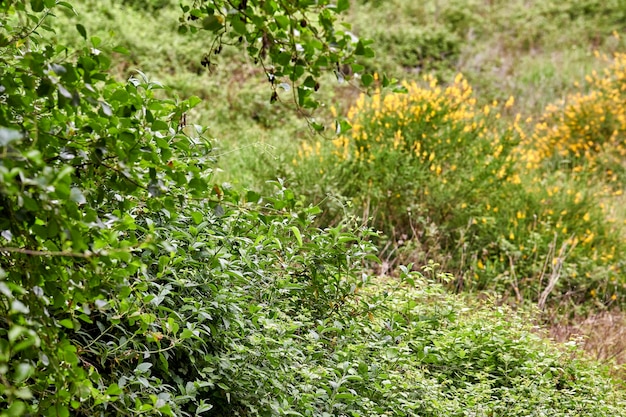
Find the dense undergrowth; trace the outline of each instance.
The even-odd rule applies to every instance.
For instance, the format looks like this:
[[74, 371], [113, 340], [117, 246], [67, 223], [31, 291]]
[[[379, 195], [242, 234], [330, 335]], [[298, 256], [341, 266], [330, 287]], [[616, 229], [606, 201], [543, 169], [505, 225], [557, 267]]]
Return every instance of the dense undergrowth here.
[[[178, 6], [166, 0], [113, 2], [76, 1], [79, 27], [69, 3], [42, 0], [1, 4], [0, 74], [0, 416], [138, 415], [465, 416], [617, 416], [626, 408], [626, 396], [604, 367], [584, 358], [575, 343], [556, 346], [537, 335], [534, 312], [495, 306], [506, 293], [548, 307], [570, 302], [586, 311], [624, 303], [621, 220], [618, 213], [622, 128], [623, 59], [619, 54], [604, 74], [593, 76], [579, 94], [548, 109], [535, 126], [518, 115], [518, 100], [506, 95], [499, 105], [476, 94], [463, 76], [447, 79], [466, 54], [463, 44], [481, 21], [475, 3], [446, 2], [443, 10], [426, 1], [423, 9], [445, 17], [439, 31], [411, 29], [424, 39], [416, 52], [392, 36], [380, 39], [395, 46], [390, 64], [434, 70], [436, 77], [400, 84], [394, 92], [375, 88], [350, 105], [354, 93], [342, 88], [326, 93], [337, 108], [319, 109], [318, 122], [346, 111], [341, 134], [332, 140], [300, 142], [307, 125], [289, 106], [285, 90], [273, 106], [262, 74], [227, 45], [216, 62], [228, 68], [241, 67], [230, 83], [217, 74], [200, 86], [197, 77], [217, 69], [202, 65], [201, 38], [178, 34]], [[567, 2], [557, 11], [552, 3], [529, 14], [547, 19], [545, 29], [561, 23], [550, 14], [585, 22], [621, 22], [619, 2], [589, 3], [582, 11]], [[262, 131], [270, 139], [258, 148], [250, 146], [259, 136], [243, 141], [244, 156], [231, 164], [228, 141]], [[490, 290], [494, 297], [483, 300], [449, 293], [450, 287]], [[398, 267], [386, 277], [371, 273], [378, 254]], [[357, 30], [362, 10], [381, 10], [382, 2], [353, 3]], [[157, 30], [171, 35], [168, 45], [151, 38]], [[414, 14], [410, 1], [388, 12]], [[209, 131], [199, 125], [203, 116], [212, 122]], [[607, 114], [599, 127], [592, 114]], [[225, 174], [238, 185], [220, 183]], [[150, 73], [170, 84], [165, 89]], [[528, 48], [545, 43], [539, 36]]]

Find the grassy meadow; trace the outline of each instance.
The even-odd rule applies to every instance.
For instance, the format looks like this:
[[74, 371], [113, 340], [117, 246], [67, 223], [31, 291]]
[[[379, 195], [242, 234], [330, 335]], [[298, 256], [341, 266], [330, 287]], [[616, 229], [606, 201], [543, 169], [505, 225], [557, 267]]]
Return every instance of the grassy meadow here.
[[[179, 33], [180, 6], [173, 0], [75, 0], [76, 14], [58, 9], [49, 40], [78, 50], [86, 44], [75, 25], [85, 28], [88, 41], [112, 59], [108, 72], [121, 83], [140, 73], [154, 83], [154, 98], [184, 100], [196, 95], [202, 101], [186, 113], [186, 130], [204, 132], [210, 138], [210, 177], [219, 198], [231, 201], [203, 212], [204, 205], [170, 218], [170, 209], [158, 211], [162, 224], [150, 225], [150, 233], [167, 243], [164, 249], [145, 249], [131, 274], [154, 277], [130, 286], [121, 303], [128, 315], [103, 309], [97, 313], [111, 316], [111, 326], [94, 340], [76, 330], [87, 356], [79, 367], [99, 370], [115, 384], [87, 385], [97, 400], [93, 406], [67, 402], [84, 415], [110, 403], [119, 415], [480, 416], [626, 416], [626, 315], [626, 33], [626, 0], [354, 0], [343, 18], [356, 36], [372, 39], [376, 56], [359, 62], [375, 80], [367, 90], [356, 81], [363, 74], [325, 75], [317, 94], [322, 106], [310, 114], [294, 105], [292, 90], [279, 88], [275, 104], [267, 74], [236, 46], [224, 44], [219, 54], [207, 56], [212, 37]], [[0, 405], [17, 397], [28, 378], [4, 379], [0, 354]], [[179, 338], [178, 311], [190, 320]], [[137, 214], [139, 219], [151, 210], [147, 203]], [[110, 344], [120, 356], [106, 357]], [[322, 133], [315, 132], [313, 122], [326, 126]], [[135, 230], [125, 225], [119, 236]], [[394, 81], [383, 89], [383, 77]]]

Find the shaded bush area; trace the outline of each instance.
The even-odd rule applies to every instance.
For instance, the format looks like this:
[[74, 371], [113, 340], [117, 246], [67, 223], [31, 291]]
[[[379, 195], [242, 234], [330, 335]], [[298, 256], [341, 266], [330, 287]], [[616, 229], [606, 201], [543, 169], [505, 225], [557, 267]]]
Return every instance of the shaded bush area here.
[[[313, 321], [337, 311], [362, 282], [354, 273], [373, 251], [359, 231], [345, 226], [321, 231], [310, 225], [319, 209], [303, 207], [291, 191], [277, 183], [277, 194], [263, 198], [254, 192], [237, 191], [210, 184], [215, 161], [202, 127], [185, 124], [186, 113], [201, 101], [196, 96], [186, 100], [156, 98], [162, 87], [139, 72], [125, 83], [116, 82], [107, 73], [110, 62], [97, 37], [71, 55], [60, 46], [52, 47], [28, 25], [39, 25], [51, 11], [33, 4], [28, 13], [39, 13], [40, 20], [32, 22], [16, 18], [27, 11], [23, 3], [3, 9], [2, 22], [13, 38], [3, 38], [2, 59], [7, 64], [0, 75], [4, 104], [0, 110], [0, 253], [0, 366], [2, 415], [93, 415], [98, 413], [176, 415], [200, 414], [214, 408], [218, 414], [232, 414], [241, 409], [269, 409], [262, 391], [272, 386], [273, 369], [282, 364], [283, 351], [273, 346], [260, 357], [252, 336], [282, 317], [301, 314], [309, 321], [289, 328], [291, 332], [306, 331]], [[24, 38], [32, 42], [24, 51]]]

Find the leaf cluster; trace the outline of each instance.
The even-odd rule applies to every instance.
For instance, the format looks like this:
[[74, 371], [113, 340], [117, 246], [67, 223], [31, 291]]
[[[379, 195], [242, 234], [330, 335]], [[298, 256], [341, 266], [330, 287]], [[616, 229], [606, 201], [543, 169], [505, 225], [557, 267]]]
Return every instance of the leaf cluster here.
[[[213, 40], [202, 61], [202, 66], [211, 67], [215, 55], [220, 53], [223, 45], [242, 44], [255, 63], [263, 67], [273, 91], [270, 102], [278, 100], [277, 87], [291, 92], [298, 107], [306, 110], [316, 109], [319, 104], [312, 95], [320, 88], [320, 77], [323, 72], [331, 71], [341, 80], [363, 72], [364, 67], [358, 62], [359, 58], [374, 57], [374, 52], [370, 45], [371, 41], [360, 39], [352, 32], [349, 24], [339, 20], [339, 15], [350, 7], [349, 0], [329, 1], [281, 1], [235, 0], [201, 1], [196, 0], [190, 5], [182, 5], [183, 14], [179, 31], [183, 33], [188, 31], [200, 37], [204, 30]], [[371, 75], [365, 75], [362, 83], [367, 86], [372, 82]]]

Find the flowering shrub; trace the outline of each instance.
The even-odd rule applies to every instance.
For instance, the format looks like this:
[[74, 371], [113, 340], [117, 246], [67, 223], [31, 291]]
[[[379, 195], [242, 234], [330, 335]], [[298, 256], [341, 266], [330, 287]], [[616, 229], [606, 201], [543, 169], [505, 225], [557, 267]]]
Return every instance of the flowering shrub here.
[[576, 173], [592, 173], [602, 175], [604, 179], [615, 185], [620, 184], [624, 177], [625, 172], [622, 162], [626, 156], [626, 54], [616, 54], [611, 65], [601, 73], [594, 72], [586, 78], [589, 89], [586, 93], [580, 92], [569, 96], [561, 102], [548, 106], [532, 134], [523, 141], [520, 155], [527, 169], [546, 168], [552, 170], [566, 168]]
[[[534, 299], [545, 305], [548, 297], [556, 302], [560, 297], [582, 299], [596, 297], [606, 303], [614, 303], [624, 289], [620, 275], [623, 246], [618, 229], [608, 222], [593, 190], [563, 175], [535, 176], [536, 171], [526, 169], [531, 159], [548, 146], [541, 141], [533, 148], [532, 136], [528, 135], [519, 115], [504, 123], [499, 110], [512, 107], [513, 97], [503, 104], [478, 105], [466, 80], [460, 74], [450, 86], [442, 87], [432, 78], [425, 78], [426, 84], [403, 83], [404, 92], [383, 93], [378, 90], [370, 97], [362, 95], [346, 115], [352, 129], [331, 141], [302, 144], [294, 162], [303, 174], [299, 180], [306, 183], [306, 173], [314, 172], [317, 176], [310, 186], [303, 187], [320, 200], [329, 195], [338, 195], [385, 236], [383, 256], [421, 263], [433, 259], [455, 274], [457, 288], [494, 289], [511, 293], [519, 300]], [[332, 199], [327, 199], [327, 212], [333, 212]]]
[[518, 300], [525, 298], [537, 300], [543, 307], [548, 296], [557, 300], [572, 298], [579, 300], [595, 298], [606, 304], [614, 303], [624, 291], [624, 281], [620, 274], [624, 246], [617, 231], [606, 219], [602, 209], [597, 203], [594, 193], [584, 188], [580, 188], [578, 183], [553, 178], [507, 185], [487, 197], [484, 201], [483, 214], [474, 218], [465, 235], [465, 256], [469, 261], [468, 268], [464, 270], [463, 284], [485, 289], [509, 290]]
[[371, 98], [362, 95], [348, 113], [347, 119], [353, 128], [331, 142], [304, 143], [299, 152], [300, 164], [308, 162], [321, 167], [319, 173], [331, 178], [341, 194], [348, 197], [364, 217], [372, 216], [374, 226], [393, 236], [420, 234], [418, 219], [456, 225], [465, 225], [485, 190], [508, 178], [511, 173], [511, 161], [506, 155], [513, 144], [511, 131], [499, 136], [494, 134], [499, 116], [493, 106], [477, 107], [471, 88], [460, 74], [449, 87], [440, 87], [434, 78], [426, 77], [426, 87], [413, 82], [402, 84], [406, 91], [384, 94], [378, 89]]

